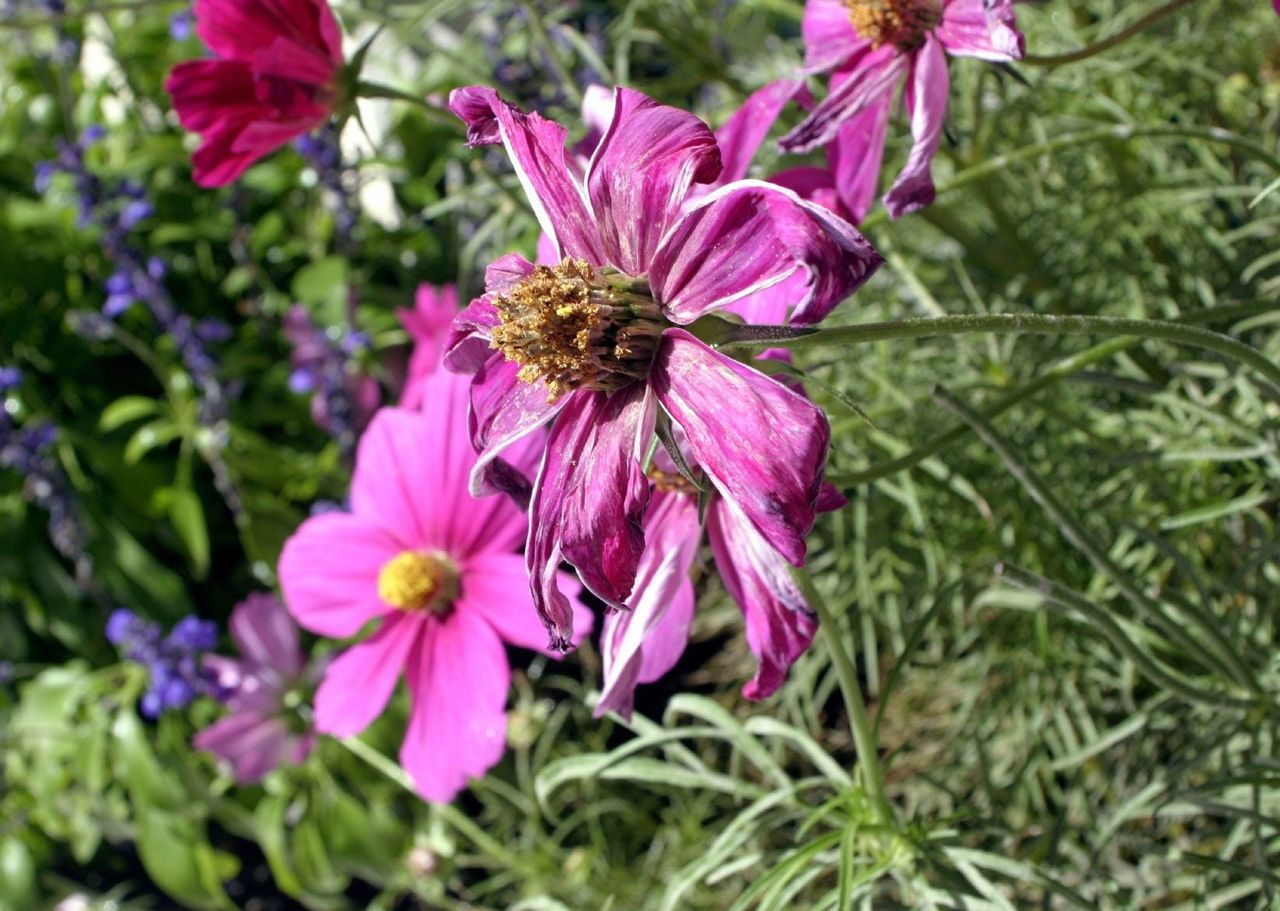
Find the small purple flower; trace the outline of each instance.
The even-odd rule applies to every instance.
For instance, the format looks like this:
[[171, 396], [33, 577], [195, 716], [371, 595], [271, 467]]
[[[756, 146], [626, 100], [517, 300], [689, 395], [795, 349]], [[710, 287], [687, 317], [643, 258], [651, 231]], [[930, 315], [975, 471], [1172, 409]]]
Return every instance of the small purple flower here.
[[15, 388], [21, 383], [22, 377], [22, 373], [20, 369], [16, 367], [0, 367], [0, 394]]
[[154, 718], [168, 711], [184, 708], [198, 695], [218, 696], [221, 692], [215, 673], [202, 664], [203, 653], [214, 647], [218, 637], [216, 624], [190, 615], [179, 621], [166, 637], [157, 624], [139, 617], [128, 609], [118, 609], [111, 614], [105, 628], [106, 637], [126, 659], [145, 665], [149, 675], [149, 685], [140, 702], [140, 710], [145, 717]]
[[130, 230], [139, 223], [148, 218], [154, 213], [153, 205], [144, 199], [130, 201], [122, 211], [119, 217], [119, 226], [125, 230]]
[[80, 143], [82, 147], [87, 147], [92, 145], [104, 138], [106, 134], [105, 128], [99, 124], [91, 124], [82, 131], [81, 136]]
[[189, 11], [179, 11], [170, 17], [168, 25], [170, 37], [175, 41], [184, 41], [191, 37], [193, 29], [193, 20]]
[[57, 169], [56, 165], [52, 162], [45, 161], [38, 163], [35, 170], [34, 187], [35, 191], [42, 195], [47, 193]]
[[196, 734], [192, 744], [229, 763], [236, 778], [242, 784], [257, 781], [282, 764], [298, 764], [309, 754], [315, 738], [309, 722], [298, 713], [303, 695], [308, 697], [320, 676], [322, 665], [318, 662], [309, 664], [299, 644], [298, 630], [286, 609], [274, 595], [258, 592], [236, 606], [230, 621], [230, 633], [241, 655], [240, 659], [207, 655], [204, 666], [214, 672], [230, 714]]

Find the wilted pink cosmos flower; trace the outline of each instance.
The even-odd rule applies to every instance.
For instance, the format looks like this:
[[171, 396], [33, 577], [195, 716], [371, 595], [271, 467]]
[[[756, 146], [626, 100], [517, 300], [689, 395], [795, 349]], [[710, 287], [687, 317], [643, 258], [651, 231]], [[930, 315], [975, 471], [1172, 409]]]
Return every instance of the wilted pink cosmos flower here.
[[572, 628], [570, 604], [558, 587], [558, 564], [567, 559], [590, 589], [612, 607], [624, 607], [632, 593], [644, 541], [642, 522], [650, 496], [644, 465], [660, 412], [683, 430], [690, 451], [713, 485], [787, 561], [802, 564], [830, 436], [822, 411], [786, 386], [711, 348], [697, 334], [714, 312], [790, 281], [795, 291], [794, 322], [817, 322], [875, 270], [882, 260], [852, 226], [781, 188], [755, 180], [730, 183], [690, 203], [691, 186], [716, 180], [723, 166], [715, 136], [698, 118], [627, 89], [617, 88], [610, 123], [584, 172], [566, 152], [564, 128], [535, 114], [524, 114], [484, 87], [455, 90], [449, 105], [467, 124], [471, 144], [504, 143], [545, 233], [556, 242], [559, 263], [536, 267], [514, 253], [496, 261], [486, 273], [487, 292], [458, 316], [449, 366], [473, 374], [471, 439], [481, 454], [471, 481], [473, 492], [512, 487], [512, 473], [498, 455], [544, 424], [551, 427], [532, 494], [526, 557], [537, 607], [557, 648], [568, 647]]
[[196, 734], [193, 745], [228, 762], [240, 784], [256, 782], [280, 765], [300, 763], [311, 750], [315, 736], [298, 712], [298, 704], [319, 677], [319, 664], [308, 664], [307, 657], [300, 647], [297, 627], [275, 595], [260, 593], [249, 596], [234, 609], [228, 626], [241, 657], [206, 656], [204, 663], [214, 674], [230, 714]]
[[[473, 502], [466, 490], [476, 458], [466, 434], [467, 386], [465, 378], [437, 371], [423, 391], [422, 412], [385, 407], [374, 418], [360, 443], [350, 495], [351, 511], [321, 514], [306, 521], [286, 544], [278, 568], [288, 608], [303, 626], [321, 635], [344, 639], [374, 620], [374, 634], [333, 660], [316, 695], [316, 729], [341, 738], [359, 733], [382, 712], [402, 672], [407, 679], [412, 708], [399, 759], [425, 799], [444, 803], [498, 761], [505, 749], [505, 706], [511, 669], [502, 643], [537, 649], [545, 645], [545, 632], [532, 606], [523, 560], [516, 552], [526, 533], [526, 519], [505, 497]], [[590, 612], [575, 605], [570, 624], [575, 642], [590, 628]], [[529, 446], [516, 462], [528, 465]]]
[[398, 308], [397, 315], [412, 339], [413, 347], [400, 403], [405, 408], [421, 408], [428, 378], [440, 368], [444, 347], [453, 318], [458, 314], [459, 306], [456, 286], [450, 284], [439, 288], [423, 283], [417, 289], [414, 309]]
[[911, 118], [913, 145], [907, 162], [883, 201], [892, 218], [929, 206], [935, 196], [930, 167], [944, 128], [949, 86], [946, 55], [975, 57], [992, 61], [1018, 60], [1024, 55], [1024, 38], [1016, 29], [1012, 0], [807, 0], [803, 24], [807, 69], [811, 72], [833, 70], [828, 93], [802, 123], [780, 140], [785, 151], [804, 152], [832, 142], [831, 164], [840, 198], [859, 221], [873, 202], [883, 153], [887, 123], [897, 86], [905, 81], [904, 95]]
[[337, 74], [343, 63], [340, 30], [326, 0], [195, 0], [196, 32], [217, 58], [176, 64], [165, 84], [183, 127], [201, 134], [203, 141], [193, 156], [195, 182], [204, 187], [220, 187], [234, 180], [258, 158], [326, 122], [338, 99]]

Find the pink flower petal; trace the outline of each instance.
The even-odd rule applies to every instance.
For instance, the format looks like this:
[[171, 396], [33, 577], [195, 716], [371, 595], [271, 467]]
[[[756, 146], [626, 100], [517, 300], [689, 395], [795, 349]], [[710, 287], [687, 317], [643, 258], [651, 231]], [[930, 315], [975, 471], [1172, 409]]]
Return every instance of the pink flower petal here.
[[644, 521], [646, 545], [640, 562], [630, 610], [615, 610], [605, 617], [601, 639], [603, 674], [602, 692], [594, 713], [598, 717], [611, 710], [630, 718], [636, 684], [654, 682], [673, 667], [686, 647], [694, 611], [694, 592], [688, 573], [698, 553], [702, 533], [695, 499], [681, 494], [656, 493]]
[[924, 44], [914, 56], [908, 83], [908, 105], [911, 112], [911, 126], [913, 145], [907, 162], [883, 201], [891, 217], [896, 218], [925, 207], [934, 202], [935, 190], [931, 175], [931, 163], [940, 141], [945, 121], [949, 87], [946, 58], [941, 44], [931, 36], [927, 36]]
[[781, 112], [804, 84], [790, 78], [769, 83], [750, 95], [739, 109], [716, 131], [715, 136], [720, 149], [724, 167], [715, 183], [721, 185], [745, 178], [756, 152]]
[[915, 52], [901, 53], [893, 45], [884, 45], [859, 57], [851, 66], [841, 69], [849, 76], [832, 88], [822, 102], [818, 104], [805, 120], [782, 138], [779, 143], [783, 150], [794, 153], [808, 152], [833, 140], [841, 126], [872, 102], [887, 94], [891, 96], [895, 88], [909, 68], [909, 63]]
[[708, 534], [718, 570], [728, 592], [743, 610], [748, 644], [758, 660], [757, 674], [743, 688], [744, 697], [753, 700], [765, 699], [779, 688], [791, 664], [811, 645], [817, 625], [806, 601], [794, 582], [786, 562], [728, 502], [716, 500], [708, 511]]
[[294, 745], [292, 736], [286, 723], [280, 719], [248, 713], [227, 715], [196, 734], [192, 742], [195, 749], [211, 753], [229, 764], [236, 779], [240, 784], [248, 784], [258, 781], [292, 757]]
[[250, 59], [255, 52], [270, 45], [276, 38], [285, 37], [325, 55], [334, 67], [342, 63], [340, 31], [326, 0], [195, 0], [196, 33], [215, 54], [226, 59]]
[[299, 624], [315, 633], [336, 638], [354, 635], [368, 621], [389, 612], [377, 596], [377, 579], [384, 564], [405, 549], [404, 545], [371, 519], [344, 513], [328, 513], [308, 518], [285, 544], [278, 567], [280, 582], [286, 605]]
[[640, 522], [649, 494], [649, 484], [640, 464], [653, 430], [654, 406], [643, 383], [608, 395], [583, 389], [567, 394], [568, 401], [552, 427], [532, 499], [526, 558], [536, 609], [551, 634], [552, 649], [566, 649], [573, 633], [571, 607], [558, 586], [557, 568], [562, 558], [572, 562], [586, 586], [606, 603], [620, 607], [631, 591], [644, 542]]
[[565, 146], [566, 129], [536, 113], [525, 113], [501, 99], [492, 88], [471, 86], [453, 90], [450, 96], [449, 108], [467, 124], [469, 144], [473, 146], [503, 142], [529, 201], [545, 233], [556, 239], [561, 256], [569, 256], [596, 264], [605, 262], [598, 229], [585, 201], [576, 164], [567, 156]]
[[687, 324], [708, 313], [788, 279], [800, 271], [806, 276], [802, 292], [792, 302], [795, 323], [817, 322], [865, 281], [884, 261], [856, 229], [821, 206], [804, 201], [790, 191], [769, 183], [747, 180], [721, 187], [690, 208], [666, 237], [651, 266], [650, 282], [672, 320]]
[[444, 350], [454, 318], [458, 313], [457, 288], [452, 284], [437, 288], [428, 284], [421, 284], [417, 291], [414, 309], [401, 308], [397, 310], [397, 316], [411, 336], [413, 347], [406, 379], [400, 403], [404, 408], [417, 408], [423, 404], [423, 379], [440, 369]]
[[[888, 120], [891, 111], [892, 93], [885, 93], [876, 98], [842, 125], [828, 150], [833, 175], [843, 207], [852, 215], [855, 223], [862, 221], [876, 199], [878, 179], [883, 157]], [[833, 77], [833, 86], [839, 77]]]
[[993, 61], [1010, 61], [1022, 59], [1025, 52], [1024, 36], [1017, 30], [1012, 0], [951, 0], [944, 9], [941, 23], [933, 33], [950, 55], [972, 57]]
[[[520, 554], [490, 551], [477, 554], [466, 561], [462, 571], [462, 593], [456, 607], [481, 615], [506, 643], [557, 657], [562, 654], [547, 648], [547, 630], [533, 604], [528, 571]], [[592, 612], [577, 600], [583, 587], [573, 575], [561, 572], [558, 579], [559, 590], [568, 593], [573, 614], [571, 643], [576, 647], [591, 630], [594, 620]]]
[[737, 505], [761, 534], [793, 564], [804, 565], [805, 538], [815, 522], [815, 509], [829, 442], [829, 426], [821, 410], [785, 385], [713, 350], [682, 329], [670, 329], [664, 334], [650, 381], [661, 405], [682, 428], [693, 456], [722, 495]]
[[349, 648], [330, 663], [315, 696], [315, 726], [318, 731], [338, 737], [349, 737], [360, 733], [382, 713], [409, 658], [411, 652], [433, 620], [422, 614], [398, 611], [387, 616], [374, 634], [362, 642]]
[[251, 595], [237, 605], [231, 614], [229, 625], [231, 636], [243, 657], [263, 669], [272, 671], [282, 679], [294, 678], [300, 674], [305, 663], [305, 657], [300, 647], [297, 627], [283, 604], [273, 594], [257, 593]]
[[400, 754], [401, 762], [425, 800], [440, 803], [450, 802], [471, 778], [482, 776], [500, 760], [505, 749], [506, 716], [504, 710], [511, 675], [505, 651], [497, 634], [481, 616], [468, 611], [456, 610], [442, 623], [436, 624], [416, 643], [405, 671], [412, 703], [408, 727]]
[[853, 27], [848, 7], [843, 0], [808, 0], [805, 6], [802, 24], [802, 33], [806, 48], [805, 69], [809, 72], [820, 72], [838, 66], [854, 54], [865, 51], [869, 46], [869, 42], [859, 36]]
[[[690, 113], [658, 103], [640, 92], [620, 87], [616, 89], [613, 118], [588, 167], [586, 184], [594, 216], [600, 226], [607, 262], [633, 277], [644, 274], [662, 237], [675, 218], [691, 184], [711, 182], [721, 171], [719, 147], [709, 127]], [[592, 265], [605, 265], [605, 261], [591, 260]]]

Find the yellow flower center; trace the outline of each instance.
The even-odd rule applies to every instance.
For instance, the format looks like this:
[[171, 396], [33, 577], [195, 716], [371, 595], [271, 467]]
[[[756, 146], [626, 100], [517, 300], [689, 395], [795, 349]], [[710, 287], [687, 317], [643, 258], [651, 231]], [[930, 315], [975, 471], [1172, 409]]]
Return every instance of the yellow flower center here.
[[694, 495], [698, 494], [698, 489], [682, 474], [678, 472], [668, 472], [654, 465], [648, 470], [647, 475], [654, 483], [656, 488], [660, 491], [670, 493], [680, 493]]
[[458, 569], [448, 558], [437, 552], [405, 551], [388, 560], [380, 571], [377, 584], [379, 598], [385, 603], [398, 609], [409, 611], [428, 610], [435, 613], [447, 613], [458, 594]]
[[501, 322], [491, 333], [491, 346], [520, 367], [518, 377], [529, 384], [543, 379], [549, 390], [549, 401], [582, 386], [611, 392], [647, 376], [664, 324], [660, 307], [649, 297], [647, 283], [611, 273], [598, 273], [585, 261], [567, 258], [555, 266], [536, 266], [532, 273], [493, 301]]
[[844, 0], [854, 28], [859, 35], [870, 42], [874, 49], [886, 44], [893, 44], [903, 51], [918, 47], [923, 41], [925, 33], [934, 28], [942, 21], [942, 0]]

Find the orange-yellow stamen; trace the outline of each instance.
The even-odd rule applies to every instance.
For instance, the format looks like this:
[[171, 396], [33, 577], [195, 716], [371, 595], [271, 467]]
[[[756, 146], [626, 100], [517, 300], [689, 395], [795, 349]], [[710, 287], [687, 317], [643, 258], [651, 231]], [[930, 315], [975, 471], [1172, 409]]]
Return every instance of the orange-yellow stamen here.
[[404, 551], [386, 562], [379, 573], [377, 585], [379, 598], [389, 606], [408, 611], [428, 610], [437, 613], [447, 612], [458, 593], [458, 572], [456, 567], [444, 554]]
[[668, 472], [656, 466], [652, 466], [646, 474], [652, 480], [659, 491], [670, 493], [682, 493], [696, 496], [698, 489], [684, 475], [678, 472]]
[[909, 50], [919, 46], [923, 41], [925, 33], [937, 26], [941, 20], [941, 0], [844, 0], [852, 23], [859, 36], [869, 41], [874, 49], [886, 44], [891, 44], [903, 50]]

